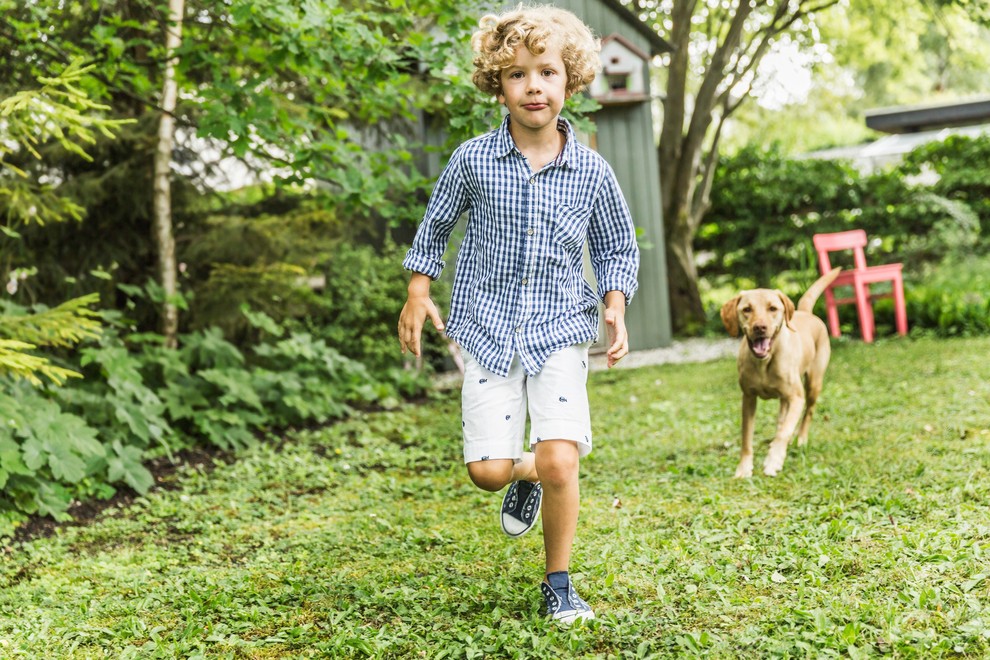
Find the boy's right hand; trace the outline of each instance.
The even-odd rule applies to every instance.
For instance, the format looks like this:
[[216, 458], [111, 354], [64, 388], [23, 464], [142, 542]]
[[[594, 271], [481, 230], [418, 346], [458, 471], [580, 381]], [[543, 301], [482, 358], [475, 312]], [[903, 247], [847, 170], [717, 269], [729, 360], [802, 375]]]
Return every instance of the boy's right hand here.
[[402, 353], [409, 351], [419, 357], [421, 353], [420, 341], [422, 328], [428, 316], [438, 332], [443, 332], [445, 327], [437, 308], [428, 294], [428, 288], [425, 294], [414, 291], [413, 283], [411, 283], [408, 298], [401, 311], [398, 326], [398, 335]]

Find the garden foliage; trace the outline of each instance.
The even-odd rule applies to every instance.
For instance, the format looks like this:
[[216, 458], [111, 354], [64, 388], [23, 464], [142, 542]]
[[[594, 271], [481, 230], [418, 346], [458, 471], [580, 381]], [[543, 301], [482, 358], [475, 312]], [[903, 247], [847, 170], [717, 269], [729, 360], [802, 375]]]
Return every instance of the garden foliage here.
[[128, 336], [112, 317], [98, 342], [64, 356], [63, 363], [85, 377], [62, 387], [34, 387], [8, 378], [0, 379], [0, 415], [8, 422], [0, 427], [0, 535], [7, 534], [27, 515], [38, 514], [64, 519], [71, 500], [110, 496], [121, 483], [143, 494], [153, 485], [153, 477], [143, 463], [150, 457], [169, 455], [197, 444], [233, 451], [253, 444], [270, 432], [342, 418], [356, 406], [392, 406], [402, 397], [423, 391], [422, 377], [412, 372], [395, 371], [376, 377], [362, 364], [345, 357], [325, 341], [304, 332], [286, 332], [262, 314], [250, 314], [254, 322], [272, 331], [242, 352], [213, 328], [185, 335], [179, 350], [165, 349], [158, 335]]
[[[712, 292], [740, 286], [773, 286], [798, 296], [813, 278], [818, 266], [811, 239], [814, 234], [864, 228], [871, 240], [866, 253], [868, 263], [903, 262], [911, 327], [947, 335], [984, 333], [990, 325], [990, 297], [985, 292], [986, 268], [981, 257], [990, 251], [990, 137], [972, 138], [956, 136], [917, 148], [895, 168], [864, 174], [842, 161], [787, 158], [778, 150], [748, 148], [722, 161], [712, 193], [712, 209], [699, 232], [697, 247], [700, 257], [699, 272], [711, 285]], [[878, 318], [884, 317], [886, 301], [881, 301]], [[709, 300], [709, 307], [721, 305], [722, 300]], [[832, 265], [851, 265], [841, 260]]]

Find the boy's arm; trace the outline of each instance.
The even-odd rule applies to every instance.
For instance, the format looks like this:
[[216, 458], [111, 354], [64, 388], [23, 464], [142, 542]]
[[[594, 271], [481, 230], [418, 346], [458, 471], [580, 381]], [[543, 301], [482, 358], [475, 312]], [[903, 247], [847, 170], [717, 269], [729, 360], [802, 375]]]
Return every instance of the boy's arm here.
[[607, 292], [624, 292], [626, 306], [630, 302], [638, 287], [637, 277], [640, 257], [635, 228], [631, 215], [611, 168], [606, 165], [605, 177], [595, 199], [588, 235], [588, 242], [592, 266], [600, 295], [604, 301]]
[[460, 166], [460, 150], [456, 150], [441, 174], [430, 198], [424, 218], [402, 265], [412, 272], [407, 291], [407, 300], [399, 314], [398, 335], [402, 353], [409, 351], [417, 356], [421, 356], [421, 334], [425, 320], [428, 316], [437, 330], [443, 332], [445, 326], [435, 305], [429, 296], [430, 282], [439, 277], [445, 265], [442, 259], [452, 230], [461, 214], [467, 210], [468, 204], [466, 191], [462, 180]]
[[418, 357], [421, 353], [420, 343], [422, 330], [426, 317], [430, 318], [435, 328], [441, 333], [444, 329], [444, 324], [436, 307], [429, 295], [431, 279], [428, 275], [414, 272], [411, 277], [407, 291], [407, 300], [401, 311], [398, 326], [398, 334], [402, 353], [409, 351]]
[[608, 291], [604, 297], [605, 304], [604, 319], [606, 324], [609, 346], [607, 350], [607, 365], [610, 369], [629, 352], [628, 336], [624, 320], [626, 305], [626, 294], [621, 291]]

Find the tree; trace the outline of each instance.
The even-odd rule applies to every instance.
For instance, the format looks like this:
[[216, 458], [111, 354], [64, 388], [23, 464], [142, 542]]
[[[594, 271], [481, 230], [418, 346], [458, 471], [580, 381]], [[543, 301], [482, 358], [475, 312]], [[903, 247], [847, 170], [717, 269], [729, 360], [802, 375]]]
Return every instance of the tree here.
[[990, 25], [981, 24], [971, 9], [951, 5], [940, 6], [926, 0], [897, 3], [872, 0], [847, 0], [817, 18], [821, 41], [809, 51], [770, 55], [765, 61], [753, 94], [755, 103], [748, 103], [737, 111], [722, 141], [722, 153], [756, 145], [769, 149], [779, 146], [787, 154], [796, 155], [816, 150], [862, 143], [878, 137], [864, 122], [865, 111], [887, 106], [939, 103], [984, 93], [990, 86], [990, 73], [985, 65], [990, 58]]
[[153, 235], [157, 249], [159, 276], [164, 295], [161, 314], [161, 328], [166, 347], [177, 348], [179, 327], [178, 308], [175, 299], [178, 293], [175, 245], [172, 222], [171, 195], [171, 183], [170, 179], [174, 137], [174, 115], [177, 99], [177, 89], [174, 54], [180, 45], [185, 0], [169, 0], [169, 17], [165, 32], [166, 61], [162, 75], [161, 116], [159, 120], [154, 166]]
[[[144, 285], [151, 275], [163, 279], [154, 267], [151, 221], [154, 154], [161, 115], [173, 116], [176, 126], [172, 165], [172, 212], [178, 257], [182, 257], [190, 230], [206, 214], [190, 213], [182, 201], [217, 190], [220, 159], [238, 159], [275, 190], [310, 190], [342, 225], [377, 228], [379, 237], [416, 219], [418, 204], [431, 183], [415, 165], [427, 149], [413, 135], [422, 112], [441, 117], [459, 116], [448, 133], [453, 139], [478, 130], [481, 105], [463, 69], [449, 64], [465, 60], [464, 37], [478, 16], [472, 4], [421, 0], [394, 0], [288, 3], [281, 0], [202, 0], [185, 8], [181, 45], [172, 53], [164, 46], [169, 14], [165, 0], [68, 0], [58, 3], [24, 3], [0, 0], [0, 51], [11, 55], [0, 59], [0, 94], [34, 70], [49, 71], [78, 53], [95, 65], [88, 92], [111, 107], [113, 116], [138, 120], [115, 145], [96, 144], [98, 168], [72, 161], [50, 162], [30, 173], [36, 178], [52, 175], [79, 204], [98, 208], [86, 224], [61, 227], [56, 247], [45, 237], [31, 237], [30, 250], [57, 255], [58, 245], [84, 242], [93, 249], [72, 251], [48, 262], [49, 272], [34, 278], [48, 292], [67, 286], [103, 285], [109, 303], [120, 294], [117, 284]], [[178, 100], [173, 113], [163, 112], [165, 63], [178, 56], [175, 72]], [[147, 317], [145, 305], [127, 312], [141, 330], [162, 325]], [[92, 281], [92, 272], [112, 275], [113, 280]]]
[[698, 287], [693, 241], [701, 221], [710, 204], [709, 195], [718, 157], [720, 140], [727, 120], [749, 96], [761, 61], [773, 48], [790, 43], [805, 45], [815, 40], [815, 14], [836, 4], [839, 0], [663, 0], [629, 0], [629, 7], [669, 41], [676, 49], [666, 57], [662, 122], [658, 155], [665, 227], [669, 287], [674, 330], [684, 332], [704, 323], [705, 315]]
[[[75, 60], [58, 75], [39, 78], [40, 87], [19, 92], [0, 102], [0, 119], [6, 138], [0, 142], [0, 200], [6, 208], [5, 222], [0, 224], [3, 262], [9, 277], [7, 285], [8, 294], [15, 294], [22, 272], [11, 267], [11, 247], [20, 239], [20, 227], [82, 218], [82, 209], [53, 191], [51, 186], [30, 180], [22, 169], [12, 164], [8, 157], [25, 152], [40, 160], [37, 147], [49, 140], [55, 140], [66, 150], [84, 158], [89, 158], [81, 145], [94, 143], [97, 131], [108, 137], [122, 122], [99, 118], [99, 113], [109, 109], [90, 100], [79, 86], [91, 70]], [[54, 308], [31, 313], [12, 305], [4, 305], [0, 318], [0, 375], [11, 375], [41, 386], [43, 378], [58, 385], [78, 374], [52, 363], [48, 358], [33, 353], [40, 347], [69, 347], [85, 339], [99, 337], [100, 325], [97, 315], [90, 307], [98, 301], [98, 296], [88, 295], [68, 301]]]

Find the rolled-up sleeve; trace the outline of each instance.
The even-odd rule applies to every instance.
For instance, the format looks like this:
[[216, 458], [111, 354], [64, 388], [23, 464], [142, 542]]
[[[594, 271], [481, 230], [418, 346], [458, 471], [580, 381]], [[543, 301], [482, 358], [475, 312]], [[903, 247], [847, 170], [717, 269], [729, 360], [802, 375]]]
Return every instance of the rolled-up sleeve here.
[[635, 228], [630, 212], [611, 168], [607, 166], [602, 185], [596, 197], [588, 235], [591, 262], [597, 283], [599, 297], [603, 300], [608, 291], [620, 291], [624, 293], [627, 306], [638, 288], [637, 277], [640, 257]]
[[403, 261], [403, 267], [408, 270], [424, 274], [435, 280], [440, 276], [445, 266], [442, 258], [446, 250], [451, 233], [459, 218], [468, 208], [468, 197], [464, 183], [462, 150], [456, 150], [439, 177], [427, 207], [423, 220]]

